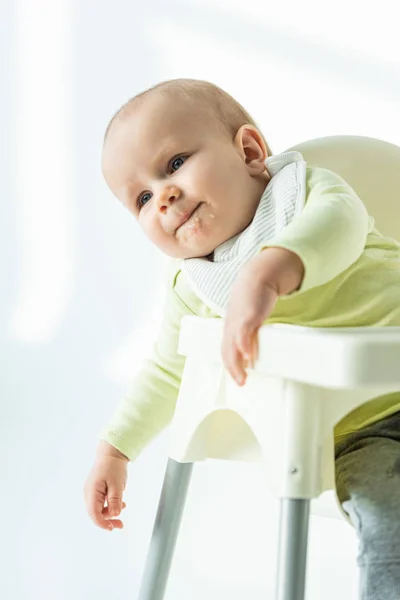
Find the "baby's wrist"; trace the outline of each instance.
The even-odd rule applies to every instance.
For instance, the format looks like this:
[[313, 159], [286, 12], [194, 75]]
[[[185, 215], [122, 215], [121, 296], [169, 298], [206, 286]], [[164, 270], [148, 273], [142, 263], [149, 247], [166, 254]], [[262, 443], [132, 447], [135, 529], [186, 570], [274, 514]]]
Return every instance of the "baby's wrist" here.
[[104, 440], [101, 440], [98, 446], [97, 451], [97, 457], [105, 457], [105, 456], [123, 459], [129, 462], [129, 458], [121, 452], [116, 448]]

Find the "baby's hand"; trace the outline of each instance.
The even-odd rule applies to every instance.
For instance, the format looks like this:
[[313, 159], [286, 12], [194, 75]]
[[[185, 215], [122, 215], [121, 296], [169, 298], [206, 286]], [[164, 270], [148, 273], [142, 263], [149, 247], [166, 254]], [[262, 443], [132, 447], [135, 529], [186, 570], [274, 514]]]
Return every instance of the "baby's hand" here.
[[232, 289], [225, 322], [222, 349], [223, 363], [238, 385], [244, 385], [247, 376], [245, 367], [253, 367], [258, 357], [258, 330], [271, 313], [279, 296], [289, 293], [299, 288], [304, 275], [304, 267], [299, 257], [286, 249], [278, 248], [268, 248], [252, 259], [241, 269]]
[[123, 528], [123, 524], [121, 520], [113, 517], [117, 517], [126, 506], [122, 499], [127, 480], [127, 467], [129, 460], [116, 450], [104, 442], [102, 442], [99, 448], [96, 460], [85, 484], [84, 489], [84, 495], [87, 511], [94, 523], [101, 528], [112, 531], [115, 528], [119, 529]]

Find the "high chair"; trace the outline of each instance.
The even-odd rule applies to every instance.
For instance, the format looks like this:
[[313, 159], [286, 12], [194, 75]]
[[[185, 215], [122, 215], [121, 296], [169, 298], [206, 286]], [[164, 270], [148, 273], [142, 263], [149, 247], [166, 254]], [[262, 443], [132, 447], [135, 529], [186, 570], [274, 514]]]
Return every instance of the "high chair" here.
[[[304, 600], [305, 576], [310, 502], [328, 490], [335, 490], [335, 474], [333, 428], [337, 422], [356, 407], [381, 394], [400, 390], [400, 327], [324, 329], [282, 325], [263, 326], [259, 333], [259, 359], [254, 370], [249, 371], [246, 386], [238, 387], [223, 366], [221, 356], [223, 320], [186, 317], [182, 320], [179, 352], [187, 358], [171, 431], [171, 448], [157, 515], [140, 593], [139, 600], [159, 600], [163, 597], [194, 462], [212, 458], [231, 460], [258, 461], [266, 473], [273, 491], [280, 500], [281, 507], [276, 600]], [[379, 231], [400, 241], [400, 148], [380, 140], [353, 136], [334, 136], [309, 141], [290, 148], [301, 152], [309, 166], [320, 166], [338, 173], [352, 186], [364, 202]]]

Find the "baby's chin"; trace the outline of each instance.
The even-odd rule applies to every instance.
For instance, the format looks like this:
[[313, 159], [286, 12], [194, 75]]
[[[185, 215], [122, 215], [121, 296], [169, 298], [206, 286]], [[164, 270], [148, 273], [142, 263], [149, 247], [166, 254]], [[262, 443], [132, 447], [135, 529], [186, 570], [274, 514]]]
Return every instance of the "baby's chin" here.
[[214, 252], [215, 248], [210, 249], [209, 245], [205, 248], [186, 248], [173, 257], [185, 260], [185, 259], [200, 258], [206, 258], [211, 260]]
[[196, 240], [197, 243], [195, 244], [186, 243], [185, 246], [180, 246], [178, 250], [178, 255], [175, 255], [175, 258], [185, 259], [198, 258], [205, 258], [211, 261], [215, 250], [228, 239], [230, 239], [225, 236], [216, 240], [215, 237], [212, 241], [206, 238], [203, 240]]

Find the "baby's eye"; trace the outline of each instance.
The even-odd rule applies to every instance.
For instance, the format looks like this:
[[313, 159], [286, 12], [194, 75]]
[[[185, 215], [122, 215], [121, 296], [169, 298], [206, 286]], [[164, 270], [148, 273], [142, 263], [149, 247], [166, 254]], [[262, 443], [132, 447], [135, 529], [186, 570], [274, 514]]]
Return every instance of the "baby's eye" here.
[[138, 206], [139, 209], [143, 207], [151, 198], [151, 194], [150, 193], [146, 193], [140, 196], [139, 197], [137, 202]]
[[187, 157], [185, 157], [181, 156], [183, 157], [178, 157], [172, 160], [171, 163], [171, 167], [173, 171], [175, 171], [180, 168], [185, 161]]

